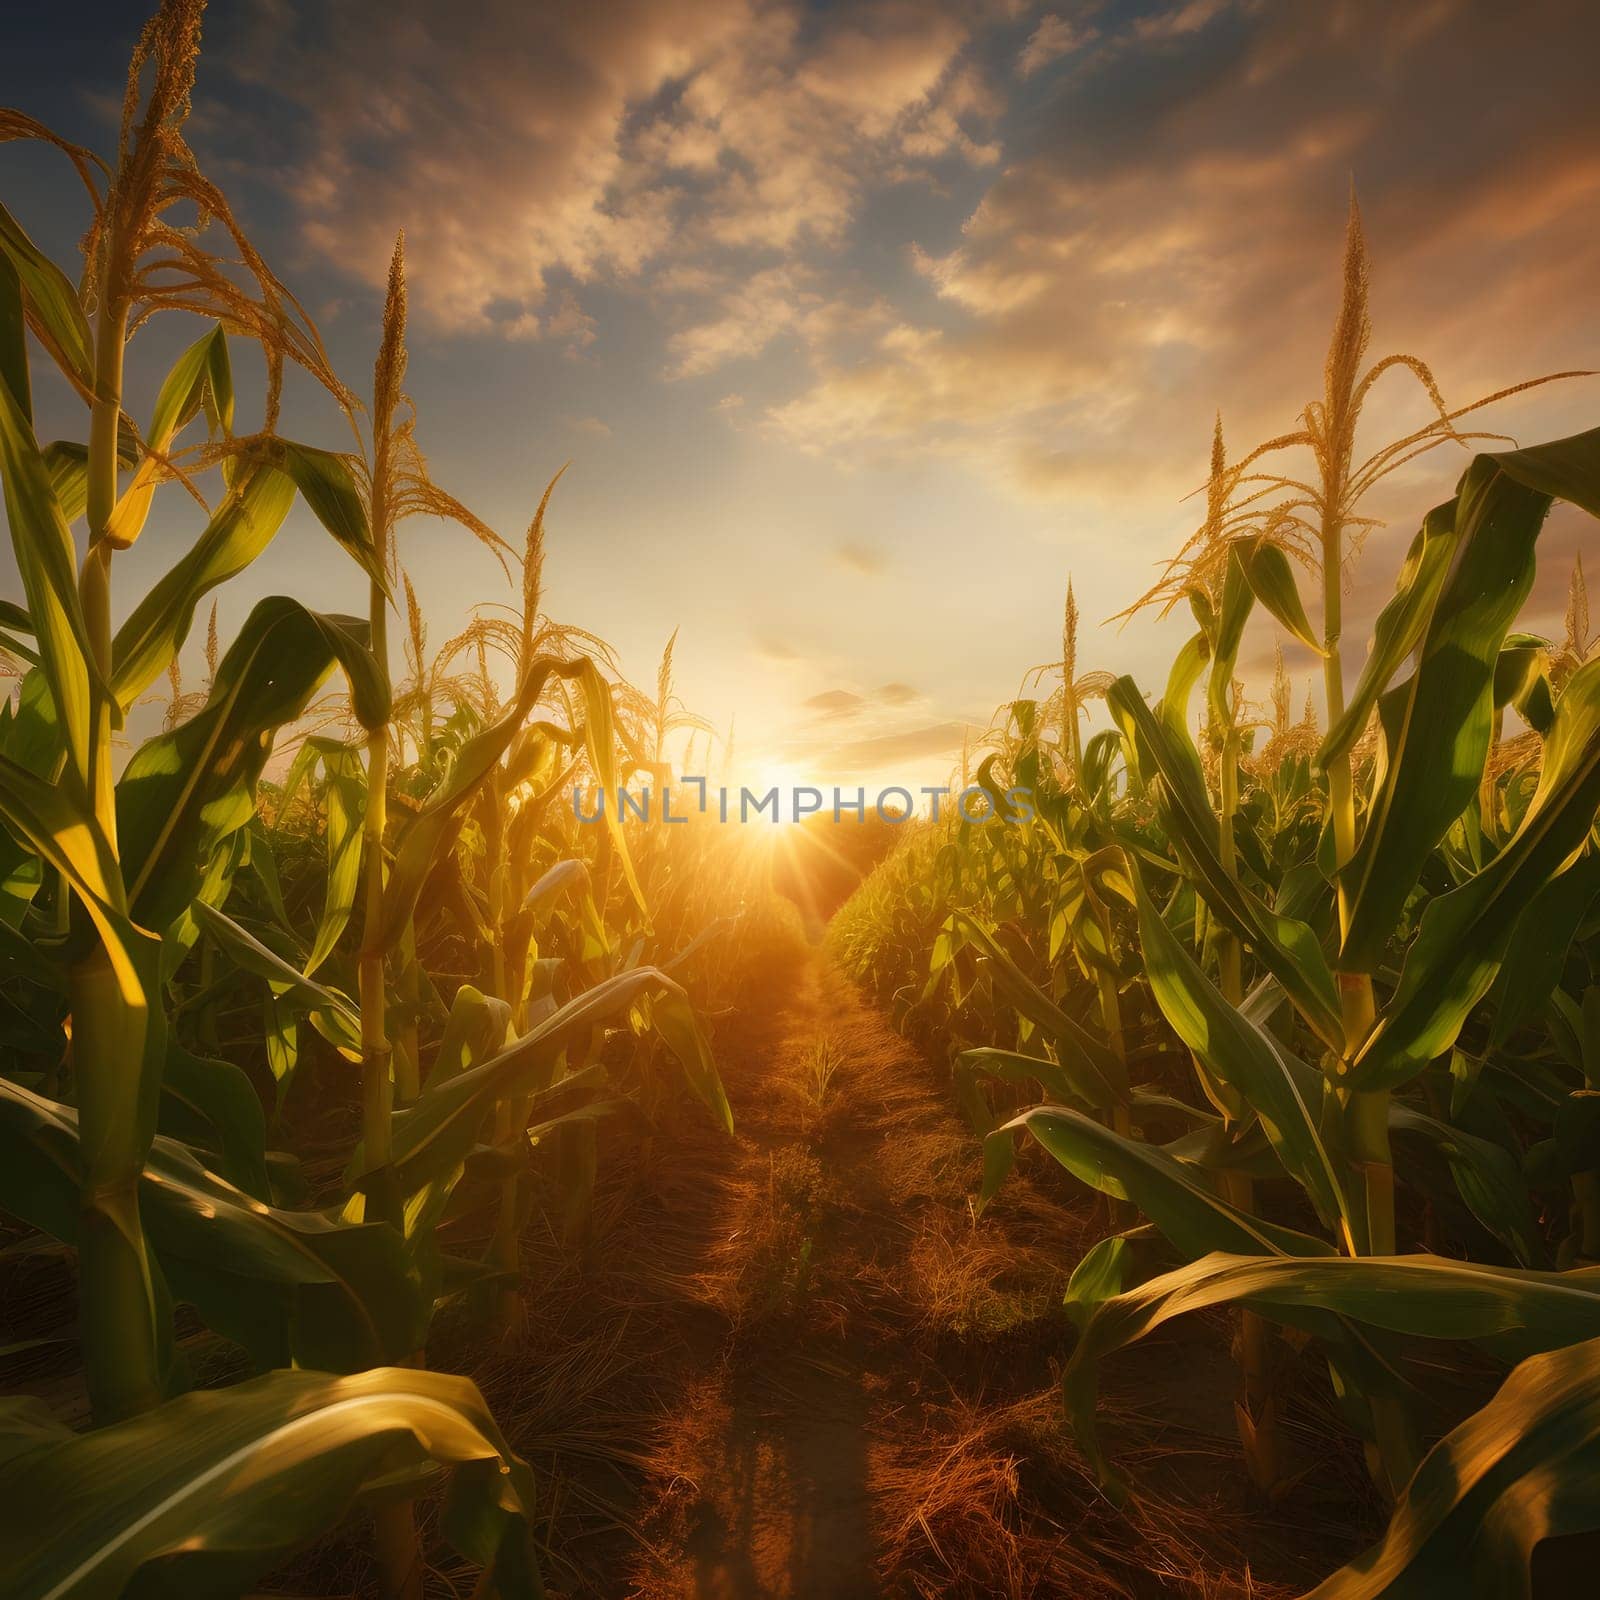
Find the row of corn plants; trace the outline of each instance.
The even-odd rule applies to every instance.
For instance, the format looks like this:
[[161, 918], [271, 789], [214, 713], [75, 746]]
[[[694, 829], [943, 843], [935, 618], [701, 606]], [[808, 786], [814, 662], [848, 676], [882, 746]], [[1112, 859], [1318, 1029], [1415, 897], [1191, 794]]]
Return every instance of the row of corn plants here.
[[[1600, 1454], [1600, 1293], [1594, 1032], [1600, 868], [1600, 663], [1592, 660], [1580, 568], [1563, 641], [1516, 631], [1553, 501], [1600, 517], [1600, 430], [1520, 450], [1470, 430], [1413, 357], [1368, 361], [1367, 256], [1353, 206], [1342, 296], [1320, 396], [1291, 430], [1230, 463], [1218, 422], [1201, 526], [1141, 605], [1187, 606], [1196, 624], [1153, 704], [1131, 678], [1079, 672], [1072, 598], [1054, 691], [1003, 708], [977, 778], [1000, 799], [1013, 782], [1035, 790], [1037, 819], [1021, 826], [953, 824], [909, 838], [842, 912], [833, 937], [848, 968], [894, 996], [905, 1023], [951, 1043], [957, 1094], [985, 1144], [982, 1205], [992, 1201], [1029, 1142], [1106, 1200], [1111, 1231], [1071, 1272], [1066, 1304], [1077, 1335], [1062, 1376], [1068, 1423], [1111, 1493], [1128, 1493], [1096, 1439], [1095, 1400], [1100, 1363], [1185, 1311], [1236, 1307], [1239, 1437], [1255, 1483], [1276, 1494], [1290, 1476], [1277, 1416], [1288, 1370], [1312, 1350], [1393, 1514], [1381, 1542], [1316, 1588], [1318, 1600], [1410, 1595], [1526, 1595], [1537, 1541], [1600, 1527], [1590, 1481]], [[1383, 477], [1446, 444], [1475, 452], [1450, 497], [1425, 516], [1353, 674], [1341, 618], [1345, 576], [1371, 520], [1362, 499]], [[1322, 662], [1328, 723], [1294, 715], [1282, 662], [1267, 708], [1248, 703], [1236, 666], [1251, 617], [1266, 618]], [[1430, 422], [1363, 458], [1355, 440], [1364, 400], [1386, 374], [1411, 374], [1433, 407]], [[1463, 1419], [1440, 1390], [1438, 1341], [1471, 1345], [1509, 1371], [1488, 1404]], [[1083, 740], [1089, 702], [1103, 701], [1110, 726]]]
[[[721, 1126], [732, 1122], [697, 1010], [668, 968], [737, 917], [736, 896], [654, 923], [647, 880], [619, 821], [578, 834], [556, 801], [576, 779], [612, 786], [661, 755], [602, 642], [541, 613], [542, 503], [522, 554], [520, 603], [478, 620], [432, 659], [397, 537], [408, 517], [447, 519], [491, 547], [513, 577], [518, 554], [430, 478], [405, 393], [405, 263], [396, 246], [370, 403], [362, 405], [333, 372], [314, 326], [252, 246], [183, 137], [199, 46], [199, 0], [168, 0], [145, 29], [130, 69], [116, 157], [107, 162], [17, 111], [0, 111], [0, 138], [44, 140], [80, 178], [92, 213], [76, 284], [0, 208], [0, 481], [24, 596], [0, 612], [0, 644], [21, 682], [0, 713], [0, 954], [5, 1025], [0, 1095], [0, 1211], [72, 1247], [91, 1428], [77, 1432], [32, 1398], [0, 1401], [0, 1517], [8, 1555], [0, 1595], [237, 1594], [358, 1508], [370, 1515], [383, 1592], [418, 1597], [426, 1568], [411, 1503], [447, 1482], [437, 1528], [460, 1556], [484, 1569], [479, 1593], [538, 1594], [532, 1482], [471, 1381], [425, 1369], [433, 1313], [465, 1294], [508, 1329], [516, 1324], [520, 1236], [542, 1160], [580, 1214], [599, 1119], [657, 1094], [664, 1051]], [[231, 642], [212, 637], [206, 690], [184, 696], [176, 664], [204, 599], [265, 551], [298, 500], [368, 582], [366, 615], [329, 615], [282, 595], [259, 600]], [[330, 1177], [274, 1145], [302, 1061], [315, 1059], [356, 1113]], [[166, 573], [132, 599], [113, 582], [158, 505], [200, 504], [205, 525]], [[138, 332], [165, 313], [205, 324], [162, 381], [148, 421], [129, 413], [125, 375]], [[303, 368], [352, 425], [339, 450], [293, 442], [277, 429], [284, 364]], [[243, 1382], [200, 1384], [174, 1327], [179, 1304], [254, 1370]], [[87, 410], [87, 440], [39, 441], [33, 381], [40, 359]], [[165, 727], [121, 759], [118, 735], [164, 674], [173, 684]], [[259, 353], [265, 381], [254, 432], [242, 424], [232, 361], [240, 340]], [[391, 681], [389, 628], [405, 606], [402, 681]]]

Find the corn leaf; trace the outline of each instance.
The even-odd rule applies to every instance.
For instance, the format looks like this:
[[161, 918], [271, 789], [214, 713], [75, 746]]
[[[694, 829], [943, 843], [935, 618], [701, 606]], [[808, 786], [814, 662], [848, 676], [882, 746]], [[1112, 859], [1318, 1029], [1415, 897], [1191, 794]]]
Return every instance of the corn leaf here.
[[240, 967], [268, 980], [277, 999], [304, 1007], [320, 1033], [353, 1059], [360, 1059], [360, 1012], [348, 996], [307, 977], [217, 908], [196, 899], [191, 908], [198, 923]]
[[46, 782], [0, 755], [0, 822], [70, 885], [99, 932], [112, 961], [124, 998], [142, 1004], [159, 957], [159, 941], [132, 922], [125, 911], [120, 866], [108, 839], [73, 784]]
[[163, 1074], [159, 1132], [186, 1144], [202, 1143], [216, 1150], [215, 1158], [207, 1162], [211, 1168], [252, 1198], [266, 1203], [271, 1197], [265, 1157], [265, 1122], [260, 1101], [247, 1073], [231, 1062], [194, 1055], [169, 1039]]
[[17, 405], [22, 421], [31, 428], [33, 424], [25, 310], [20, 281], [8, 255], [0, 247], [0, 386], [9, 390]]
[[732, 1112], [707, 1039], [686, 993], [662, 974], [662, 980], [667, 986], [653, 993], [648, 1004], [651, 1024], [680, 1064], [690, 1089], [708, 1109], [719, 1126], [730, 1135], [734, 1132]]
[[94, 368], [90, 330], [76, 290], [66, 275], [37, 248], [7, 209], [0, 204], [0, 254], [7, 260], [20, 288], [29, 321], [53, 356], [82, 393], [92, 390]]
[[1142, 1338], [1176, 1316], [1225, 1304], [1239, 1304], [1273, 1320], [1318, 1331], [1317, 1313], [1331, 1313], [1361, 1325], [1403, 1335], [1489, 1342], [1498, 1350], [1519, 1357], [1600, 1336], [1600, 1267], [1559, 1274], [1490, 1266], [1427, 1255], [1307, 1258], [1219, 1253], [1204, 1256], [1101, 1303], [1086, 1326], [1063, 1375], [1063, 1391], [1074, 1430], [1089, 1457], [1103, 1467], [1092, 1423], [1101, 1360]]
[[1502, 1049], [1516, 1031], [1544, 1005], [1559, 981], [1565, 957], [1587, 912], [1600, 892], [1600, 852], [1591, 847], [1571, 866], [1535, 895], [1520, 916], [1486, 1004], [1492, 1019], [1489, 1050]]
[[101, 1600], [120, 1595], [196, 1600], [241, 1592], [291, 1554], [336, 1526], [368, 1493], [420, 1492], [436, 1464], [455, 1468], [440, 1529], [461, 1554], [493, 1570], [494, 1591], [510, 1600], [535, 1600], [540, 1593], [531, 1536], [533, 1481], [497, 1428], [475, 1385], [468, 1380], [409, 1368], [380, 1367], [345, 1378], [312, 1371], [277, 1371], [227, 1389], [190, 1393], [135, 1419], [79, 1436], [54, 1423], [35, 1401], [9, 1401], [0, 1415], [0, 1532], [8, 1554], [0, 1590], [3, 1600]]
[[365, 507], [345, 459], [337, 454], [285, 440], [272, 440], [263, 447], [265, 458], [289, 477], [309, 508], [339, 545], [352, 556], [384, 595], [392, 600], [388, 577], [377, 557]]
[[1016, 1131], [1027, 1131], [1058, 1163], [1087, 1185], [1115, 1199], [1132, 1201], [1182, 1256], [1190, 1259], [1223, 1249], [1238, 1254], [1314, 1256], [1332, 1254], [1332, 1246], [1312, 1236], [1255, 1218], [1228, 1203], [1211, 1190], [1201, 1170], [1147, 1143], [1117, 1134], [1091, 1118], [1064, 1106], [1033, 1107], [987, 1136], [985, 1156], [985, 1180], [979, 1203], [980, 1210], [990, 1202], [1011, 1162], [991, 1154], [991, 1148], [1008, 1146]]
[[1365, 729], [1376, 704], [1423, 634], [1457, 545], [1454, 500], [1429, 512], [1410, 548], [1396, 584], [1396, 592], [1378, 616], [1374, 626], [1373, 644], [1342, 717], [1330, 728], [1317, 754], [1318, 763], [1325, 767], [1350, 750]]
[[1544, 750], [1538, 785], [1518, 832], [1494, 860], [1462, 886], [1428, 904], [1393, 998], [1350, 1068], [1350, 1082], [1363, 1089], [1401, 1084], [1453, 1044], [1464, 1021], [1492, 984], [1523, 910], [1567, 869], [1583, 847], [1600, 805], [1600, 662], [1581, 667], [1561, 696]]
[[1048, 1101], [1070, 1105], [1085, 1111], [1109, 1112], [1117, 1101], [1103, 1078], [1079, 1058], [1061, 1063], [998, 1048], [982, 1047], [962, 1051], [953, 1068], [957, 1099], [962, 1106], [975, 1133], [985, 1137], [994, 1127], [994, 1119], [979, 1087], [979, 1078], [991, 1078], [999, 1082], [1039, 1087]]
[[[320, 761], [324, 775], [323, 798], [327, 874], [323, 907], [303, 971], [310, 977], [332, 953], [349, 922], [360, 883], [362, 851], [362, 830], [366, 801], [365, 767], [358, 749], [329, 740], [307, 740], [301, 751]], [[293, 791], [292, 780], [285, 785], [286, 794]]]
[[1342, 1046], [1343, 1026], [1333, 978], [1314, 933], [1304, 923], [1277, 914], [1225, 871], [1218, 848], [1218, 825], [1202, 785], [1196, 787], [1197, 764], [1185, 759], [1161, 722], [1149, 711], [1131, 678], [1122, 677], [1107, 691], [1107, 701], [1143, 773], [1162, 777], [1166, 801], [1162, 816], [1207, 905], [1240, 937], [1275, 978], [1316, 1034], [1333, 1049]]
[[[590, 760], [603, 789], [616, 790], [616, 748], [609, 690], [588, 658], [565, 660], [541, 656], [529, 665], [515, 702], [497, 722], [471, 737], [460, 749], [445, 781], [404, 828], [396, 844], [394, 863], [385, 886], [381, 938], [384, 948], [394, 948], [435, 863], [451, 848], [462, 824], [464, 807], [481, 789], [518, 734], [552, 676], [580, 680], [586, 699], [585, 738]], [[627, 881], [641, 907], [643, 900], [614, 805], [604, 807]]]
[[1130, 857], [1129, 866], [1137, 900], [1141, 943], [1148, 977], [1155, 1000], [1174, 1031], [1216, 1077], [1240, 1093], [1259, 1118], [1284, 1169], [1302, 1185], [1325, 1225], [1350, 1229], [1350, 1221], [1343, 1188], [1319, 1131], [1320, 1095], [1312, 1102], [1307, 1091], [1321, 1088], [1320, 1076], [1306, 1068], [1298, 1075], [1274, 1036], [1227, 1002], [1165, 924]]
[[[90, 769], [90, 736], [94, 698], [104, 692], [91, 665], [93, 658], [78, 590], [76, 551], [46, 464], [37, 444], [25, 404], [7, 381], [0, 381], [0, 479], [8, 523], [43, 672], [70, 768], [80, 782], [87, 786]], [[0, 295], [8, 286], [0, 277]]]
[[240, 463], [226, 497], [189, 550], [146, 593], [113, 636], [112, 690], [125, 712], [169, 666], [187, 638], [198, 602], [204, 595], [246, 568], [269, 544], [280, 528], [294, 500], [294, 484], [288, 477], [259, 462]]
[[1323, 655], [1323, 643], [1314, 630], [1306, 613], [1290, 561], [1281, 548], [1262, 539], [1237, 547], [1245, 578], [1257, 601], [1294, 637], [1318, 655]]
[[1525, 1266], [1543, 1266], [1546, 1257], [1520, 1161], [1502, 1146], [1398, 1103], [1391, 1103], [1389, 1114], [1390, 1135], [1411, 1136], [1427, 1142], [1446, 1162], [1459, 1197], [1480, 1224]]
[[1216, 635], [1208, 677], [1207, 695], [1208, 709], [1213, 723], [1219, 728], [1230, 721], [1233, 677], [1244, 632], [1255, 597], [1247, 578], [1239, 549], [1236, 545], [1229, 553], [1217, 621]]
[[221, 660], [205, 706], [188, 721], [144, 744], [131, 760], [117, 788], [118, 829], [132, 912], [151, 927], [164, 927], [186, 909], [216, 848], [254, 816], [256, 785], [271, 753], [273, 734], [299, 717], [336, 663], [345, 670], [360, 717], [382, 720], [387, 709], [386, 685], [366, 644], [367, 625], [358, 619], [319, 615], [284, 597], [269, 597], [258, 604]]
[[1063, 1300], [1064, 1309], [1076, 1328], [1081, 1330], [1087, 1323], [1095, 1307], [1123, 1291], [1131, 1264], [1128, 1241], [1122, 1235], [1114, 1235], [1100, 1241], [1082, 1257], [1071, 1276]]
[[[182, 354], [169, 372], [157, 396], [147, 437], [155, 448], [165, 450], [169, 441], [205, 407], [216, 374], [227, 370], [226, 335], [220, 323], [197, 340]], [[225, 398], [231, 411], [230, 391]]]
[[1427, 858], [1473, 797], [1487, 756], [1493, 716], [1493, 678], [1500, 647], [1533, 582], [1536, 541], [1553, 497], [1564, 498], [1600, 516], [1600, 429], [1533, 449], [1477, 457], [1463, 476], [1453, 505], [1456, 547], [1418, 643], [1418, 670], [1392, 697], [1385, 725], [1385, 778], [1375, 794], [1360, 843], [1342, 878], [1352, 908], [1338, 963], [1344, 971], [1374, 971]]
[[[139, 1209], [146, 1235], [176, 1298], [191, 1303], [208, 1326], [246, 1348], [259, 1368], [296, 1364], [351, 1371], [374, 1362], [407, 1359], [421, 1340], [427, 1317], [419, 1282], [399, 1236], [384, 1224], [350, 1225], [319, 1213], [281, 1210], [262, 1203], [206, 1169], [184, 1145], [160, 1136], [153, 1141], [139, 1188]], [[82, 1162], [77, 1112], [0, 1079], [0, 1127], [6, 1135], [8, 1158], [0, 1167], [0, 1207], [70, 1245], [79, 1241]]]
[[1492, 1400], [1433, 1446], [1406, 1487], [1380, 1543], [1321, 1583], [1305, 1600], [1425, 1600], [1444, 1594], [1467, 1600], [1533, 1600], [1530, 1559], [1540, 1540], [1600, 1530], [1600, 1341], [1592, 1339], [1527, 1358], [1512, 1371]]
[[[479, 1065], [431, 1085], [410, 1108], [395, 1114], [392, 1163], [404, 1193], [409, 1194], [464, 1162], [494, 1108], [506, 1100], [551, 1088], [549, 1078], [563, 1050], [594, 1028], [626, 1012], [644, 997], [671, 996], [682, 991], [655, 968], [639, 967], [601, 981], [561, 1007], [519, 1039]], [[685, 1038], [679, 1018], [663, 1029], [663, 1039], [679, 1056], [690, 1082], [727, 1126], [719, 1081], [714, 1089], [705, 1083], [706, 1072], [716, 1077], [701, 1039]]]
[[1023, 1016], [1048, 1033], [1062, 1055], [1070, 1062], [1074, 1073], [1100, 1085], [1097, 1103], [1107, 1105], [1127, 1100], [1126, 1066], [1114, 1052], [1066, 1014], [1023, 973], [992, 933], [966, 911], [953, 912], [956, 922], [987, 956], [995, 983]]

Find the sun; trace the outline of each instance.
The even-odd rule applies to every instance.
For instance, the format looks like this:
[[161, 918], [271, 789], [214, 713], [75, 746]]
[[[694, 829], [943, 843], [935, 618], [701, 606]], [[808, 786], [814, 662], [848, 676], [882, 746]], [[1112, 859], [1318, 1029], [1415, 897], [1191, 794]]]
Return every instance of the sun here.
[[[777, 791], [777, 824], [792, 825], [801, 819], [796, 816], [794, 806], [796, 790], [808, 786], [817, 787], [797, 768], [786, 761], [762, 763], [753, 773], [742, 773], [737, 780], [729, 780], [729, 813], [735, 812], [752, 824], [772, 824], [772, 808], [768, 806], [758, 814], [755, 809], [756, 803], [764, 800], [773, 790]], [[751, 799], [739, 810], [744, 799], [744, 791], [748, 791]]]

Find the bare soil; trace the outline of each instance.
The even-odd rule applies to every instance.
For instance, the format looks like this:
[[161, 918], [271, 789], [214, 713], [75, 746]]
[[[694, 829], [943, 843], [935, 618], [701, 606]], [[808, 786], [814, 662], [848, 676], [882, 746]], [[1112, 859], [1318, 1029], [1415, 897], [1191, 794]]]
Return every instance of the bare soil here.
[[1070, 1267], [1107, 1222], [1053, 1170], [1020, 1174], [981, 1221], [969, 1209], [977, 1184], [978, 1143], [954, 1113], [949, 1084], [814, 948], [773, 974], [718, 1034], [719, 1062], [735, 1108], [737, 1136], [681, 1153], [698, 1163], [687, 1213], [675, 1219], [672, 1288], [646, 1314], [655, 1414], [645, 1429], [629, 1539], [599, 1540], [574, 1592], [655, 1600], [845, 1600], [868, 1596], [1280, 1597], [1302, 1592], [1371, 1536], [1357, 1461], [1326, 1450], [1314, 1471], [1276, 1508], [1258, 1502], [1237, 1463], [1227, 1323], [1220, 1319], [1130, 1353], [1109, 1378], [1104, 1433], [1143, 1493], [1124, 1510], [1105, 1499], [1062, 1426], [1054, 1377], [1072, 1335], [1058, 1304]]

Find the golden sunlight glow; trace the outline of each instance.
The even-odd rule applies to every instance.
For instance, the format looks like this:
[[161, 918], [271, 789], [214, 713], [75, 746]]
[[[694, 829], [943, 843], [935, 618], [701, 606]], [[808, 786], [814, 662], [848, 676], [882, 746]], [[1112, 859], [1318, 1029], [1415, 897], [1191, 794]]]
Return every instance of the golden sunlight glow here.
[[[771, 805], [758, 814], [755, 808], [775, 788], [778, 794], [778, 823], [791, 825], [798, 820], [794, 810], [795, 790], [808, 786], [809, 778], [792, 765], [780, 761], [762, 764], [759, 768], [741, 773], [727, 781], [730, 816], [740, 813], [752, 824], [770, 824]], [[751, 796], [743, 813], [739, 811], [743, 790], [748, 790]], [[825, 790], [825, 796], [831, 800], [830, 792]]]

